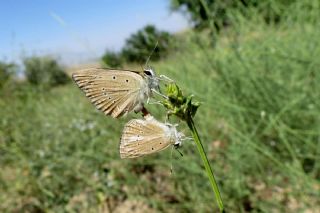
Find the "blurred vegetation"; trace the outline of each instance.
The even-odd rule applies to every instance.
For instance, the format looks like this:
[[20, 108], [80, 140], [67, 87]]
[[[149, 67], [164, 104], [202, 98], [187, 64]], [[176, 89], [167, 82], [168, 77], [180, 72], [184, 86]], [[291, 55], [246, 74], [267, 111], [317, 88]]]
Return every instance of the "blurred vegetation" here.
[[[227, 212], [320, 212], [320, 77], [319, 66], [320, 44], [320, 5], [318, 0], [293, 1], [281, 14], [281, 20], [275, 24], [268, 22], [259, 8], [249, 8], [250, 15], [235, 12], [227, 13], [232, 25], [226, 30], [218, 34], [215, 49], [209, 45], [213, 39], [206, 32], [190, 31], [177, 35], [177, 50], [168, 53], [168, 57], [153, 64], [159, 74], [164, 74], [175, 80], [184, 91], [194, 94], [202, 103], [195, 120], [219, 185]], [[123, 212], [137, 209], [141, 212], [218, 212], [210, 186], [193, 142], [185, 141], [182, 147], [183, 157], [174, 151], [172, 159], [169, 150], [140, 159], [124, 160], [119, 158], [119, 138], [124, 124], [131, 118], [140, 116], [132, 114], [128, 117], [116, 121], [97, 111], [73, 83], [40, 92], [33, 85], [25, 84], [9, 95], [0, 97], [0, 212]], [[163, 112], [157, 106], [148, 105], [148, 109], [161, 121]], [[186, 127], [180, 124], [179, 129], [188, 135]], [[279, 1], [264, 1], [275, 7]], [[173, 173], [169, 172], [173, 164]]]
[[113, 51], [107, 50], [104, 54], [101, 59], [102, 60], [102, 64], [104, 67], [111, 68], [121, 68], [123, 64], [123, 58], [120, 53], [115, 52]]
[[163, 31], [158, 30], [154, 25], [148, 25], [133, 34], [127, 39], [123, 48], [119, 53], [113, 51], [107, 50], [102, 57], [103, 66], [109, 67], [118, 68], [122, 67], [124, 63], [145, 63], [150, 55], [153, 61], [157, 61], [166, 57], [169, 52], [171, 45], [172, 47], [174, 37], [169, 32]]
[[25, 73], [27, 79], [30, 83], [34, 85], [51, 86], [55, 86], [65, 84], [69, 82], [69, 78], [62, 67], [60, 66], [56, 60], [50, 57], [44, 56], [46, 57], [40, 57], [35, 56], [24, 59]]
[[[122, 51], [122, 56], [129, 62], [145, 62], [150, 55], [152, 50], [154, 49], [154, 52], [152, 54], [152, 60], [156, 61], [160, 59], [165, 57], [168, 53], [170, 45], [170, 41], [173, 37], [167, 32], [158, 30], [155, 26], [151, 25], [147, 25], [141, 30], [136, 33], [131, 35], [126, 41], [125, 46]], [[158, 45], [155, 47], [156, 43]]]
[[195, 28], [201, 29], [208, 28], [212, 24], [216, 32], [219, 32], [223, 27], [228, 26], [236, 23], [232, 23], [232, 15], [237, 13], [247, 17], [253, 15], [257, 13], [261, 17], [268, 23], [278, 23], [281, 19], [288, 7], [296, 2], [296, 0], [267, 0], [263, 1], [255, 0], [242, 0], [238, 1], [230, 0], [201, 0], [197, 1], [189, 0], [170, 0], [171, 10], [175, 11], [179, 11], [185, 14], [190, 20], [194, 24]]
[[7, 82], [17, 73], [17, 67], [14, 63], [10, 63], [2, 62], [0, 60], [0, 89], [2, 89]]

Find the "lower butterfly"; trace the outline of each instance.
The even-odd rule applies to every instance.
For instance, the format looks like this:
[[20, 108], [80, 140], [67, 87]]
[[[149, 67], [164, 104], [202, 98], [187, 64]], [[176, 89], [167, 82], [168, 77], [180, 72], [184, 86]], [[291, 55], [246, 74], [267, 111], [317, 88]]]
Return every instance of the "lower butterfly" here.
[[158, 152], [165, 149], [171, 145], [178, 147], [180, 146], [184, 137], [183, 133], [177, 131], [176, 127], [170, 124], [165, 124], [158, 121], [151, 116], [149, 114], [144, 121], [144, 119], [134, 119], [129, 121], [125, 126], [121, 137], [120, 146], [120, 158], [134, 158]]
[[143, 103], [152, 96], [152, 92], [159, 88], [158, 78], [152, 69], [146, 69], [142, 72], [125, 70], [121, 70], [97, 68], [90, 68], [73, 73], [72, 78], [79, 87], [96, 107], [107, 115], [111, 115], [114, 119], [127, 114], [132, 111], [139, 112], [143, 107]]

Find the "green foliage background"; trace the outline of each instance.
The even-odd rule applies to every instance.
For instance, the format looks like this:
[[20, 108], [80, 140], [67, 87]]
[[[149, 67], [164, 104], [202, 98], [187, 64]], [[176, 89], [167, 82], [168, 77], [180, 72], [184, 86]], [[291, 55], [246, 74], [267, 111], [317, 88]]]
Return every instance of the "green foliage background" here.
[[35, 56], [24, 59], [25, 72], [26, 78], [30, 83], [34, 85], [49, 86], [55, 86], [67, 83], [69, 79], [63, 68], [58, 64], [57, 60], [54, 59], [50, 57], [46, 56], [42, 57]]
[[[219, 185], [227, 212], [320, 212], [320, 85], [319, 59], [320, 51], [320, 5], [318, 0], [297, 1], [287, 6], [280, 22], [265, 22], [265, 16], [252, 8], [250, 18], [233, 10], [227, 15], [234, 24], [213, 37], [206, 31], [200, 32], [191, 30], [177, 36], [178, 48], [165, 59], [153, 64], [159, 74], [164, 74], [175, 80], [185, 92], [194, 94], [196, 99], [203, 103], [194, 118]], [[174, 151], [172, 159], [169, 150], [140, 159], [120, 160], [118, 150], [120, 134], [124, 124], [131, 118], [141, 116], [132, 114], [128, 117], [118, 120], [106, 117], [95, 109], [74, 84], [59, 86], [47, 91], [40, 90], [36, 87], [21, 83], [13, 90], [7, 87], [0, 100], [0, 212], [124, 212], [134, 206], [141, 212], [217, 212], [218, 208], [195, 146], [192, 141], [186, 141], [181, 149], [183, 157]], [[157, 106], [149, 106], [150, 111], [160, 120], [164, 120], [164, 111]], [[180, 124], [179, 129], [187, 134], [186, 127]], [[209, 44], [216, 38], [215, 49]], [[171, 164], [174, 170], [170, 173]]]
[[173, 49], [174, 39], [173, 35], [165, 31], [158, 30], [154, 25], [148, 25], [133, 34], [126, 40], [125, 45], [120, 52], [116, 52], [108, 50], [104, 54], [101, 59], [103, 64], [103, 66], [116, 68], [120, 68], [124, 66], [124, 63], [139, 63], [140, 65], [148, 61], [148, 57], [152, 57], [152, 61], [157, 61], [165, 58], [171, 49]]
[[16, 73], [17, 66], [13, 63], [0, 62], [0, 91], [7, 83]]

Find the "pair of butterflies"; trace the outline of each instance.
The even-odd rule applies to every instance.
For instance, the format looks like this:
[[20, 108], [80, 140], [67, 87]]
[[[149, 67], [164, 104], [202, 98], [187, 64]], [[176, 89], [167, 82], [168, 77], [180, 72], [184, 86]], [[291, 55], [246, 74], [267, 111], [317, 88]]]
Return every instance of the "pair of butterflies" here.
[[[75, 82], [95, 106], [105, 114], [117, 118], [123, 116], [132, 111], [138, 112], [143, 109], [145, 101], [151, 98], [153, 93], [158, 91], [159, 85], [159, 79], [152, 69], [146, 69], [142, 72], [126, 70], [120, 70], [97, 68], [91, 68], [73, 73], [72, 77]], [[167, 123], [165, 124], [158, 121], [150, 115], [146, 115], [144, 119], [134, 119], [129, 121], [125, 126], [121, 137], [120, 146], [120, 158], [134, 158], [161, 151], [171, 145], [180, 146], [182, 140], [183, 134], [177, 131], [175, 126]]]

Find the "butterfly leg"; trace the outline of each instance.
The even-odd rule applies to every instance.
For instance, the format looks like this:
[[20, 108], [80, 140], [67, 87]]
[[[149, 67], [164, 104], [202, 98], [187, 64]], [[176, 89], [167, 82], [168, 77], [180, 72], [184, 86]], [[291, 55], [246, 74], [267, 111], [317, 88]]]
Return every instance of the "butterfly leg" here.
[[155, 89], [151, 89], [152, 91], [153, 92], [158, 95], [166, 99], [170, 99], [168, 97], [160, 93], [156, 90]]
[[157, 105], [155, 104], [159, 105], [163, 105], [162, 106], [164, 105], [160, 102], [162, 101], [157, 101], [153, 102], [149, 102], [148, 104], [153, 105]]
[[170, 115], [169, 113], [166, 113], [165, 119], [165, 123], [168, 123]]
[[159, 81], [160, 80], [166, 81], [172, 83], [175, 81], [171, 79], [165, 75], [160, 75], [159, 77]]
[[143, 117], [146, 117], [151, 114], [149, 112], [143, 105], [141, 110]]
[[137, 113], [141, 111], [142, 113], [144, 110], [147, 111], [144, 107], [144, 105], [142, 104], [138, 104], [138, 105], [133, 108], [135, 109], [133, 109], [135, 113]]

